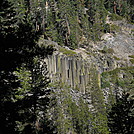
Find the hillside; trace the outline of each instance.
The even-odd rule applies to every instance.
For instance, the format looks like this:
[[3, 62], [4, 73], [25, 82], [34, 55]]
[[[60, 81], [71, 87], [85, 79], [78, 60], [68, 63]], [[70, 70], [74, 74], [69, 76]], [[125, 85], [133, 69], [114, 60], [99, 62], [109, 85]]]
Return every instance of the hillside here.
[[134, 4], [133, 0], [16, 0], [2, 0], [0, 3], [0, 38], [1, 42], [0, 51], [0, 103], [0, 134], [5, 134], [9, 133], [14, 134], [97, 134], [134, 134], [134, 13]]

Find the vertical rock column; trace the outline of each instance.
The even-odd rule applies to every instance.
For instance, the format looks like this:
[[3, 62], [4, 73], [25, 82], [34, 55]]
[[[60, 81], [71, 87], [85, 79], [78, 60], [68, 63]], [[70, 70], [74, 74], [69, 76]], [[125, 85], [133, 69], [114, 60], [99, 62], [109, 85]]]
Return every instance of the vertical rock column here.
[[73, 88], [77, 88], [79, 90], [84, 93], [86, 92], [86, 86], [88, 85], [89, 81], [89, 67], [90, 67], [89, 63], [88, 63], [81, 59], [77, 59], [76, 57], [63, 55], [59, 54], [53, 54], [52, 56], [48, 56], [47, 60], [46, 58], [45, 60], [48, 67], [49, 75], [51, 82], [54, 82], [59, 81], [57, 82], [62, 83], [69, 86]]

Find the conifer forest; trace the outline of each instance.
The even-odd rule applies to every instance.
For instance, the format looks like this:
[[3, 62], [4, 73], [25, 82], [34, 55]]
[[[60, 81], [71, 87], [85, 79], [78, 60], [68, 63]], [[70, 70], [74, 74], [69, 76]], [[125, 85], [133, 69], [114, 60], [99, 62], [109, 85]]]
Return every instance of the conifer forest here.
[[0, 134], [134, 134], [134, 0], [0, 0]]

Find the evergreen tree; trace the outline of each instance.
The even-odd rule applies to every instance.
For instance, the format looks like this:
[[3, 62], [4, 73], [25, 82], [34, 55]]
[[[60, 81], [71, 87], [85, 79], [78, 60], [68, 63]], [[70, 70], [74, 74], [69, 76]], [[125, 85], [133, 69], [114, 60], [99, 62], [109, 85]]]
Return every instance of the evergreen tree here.
[[33, 59], [33, 63], [28, 64], [28, 66], [26, 66], [26, 65], [17, 71], [15, 72], [18, 77], [20, 82], [21, 82], [21, 88], [16, 89], [15, 98], [16, 96], [16, 104], [17, 102], [20, 106], [20, 108], [18, 112], [20, 117], [20, 120], [18, 120], [19, 127], [18, 130], [24, 133], [28, 133], [27, 130], [27, 126], [31, 126], [31, 128], [32, 128], [30, 133], [34, 133], [41, 129], [39, 126], [39, 128], [35, 128], [35, 125], [39, 119], [40, 120], [44, 116], [44, 112], [46, 111], [49, 100], [47, 95], [49, 95], [50, 90], [47, 90], [46, 87], [48, 86], [49, 82], [49, 80], [47, 76], [47, 69], [46, 64], [36, 57], [36, 58]]
[[93, 126], [92, 133], [98, 133], [107, 134], [109, 133], [108, 129], [107, 122], [106, 110], [104, 100], [104, 95], [100, 87], [100, 83], [99, 72], [97, 71], [95, 66], [93, 65], [92, 64], [91, 71], [89, 79], [89, 91], [88, 91], [91, 95], [92, 107], [93, 105], [92, 109], [93, 113], [92, 111], [93, 117]]
[[47, 55], [47, 54], [51, 54], [53, 49], [50, 47], [46, 48], [42, 47], [39, 47], [37, 44], [40, 34], [40, 32], [33, 29], [32, 21], [30, 20], [26, 17], [24, 18], [24, 22], [20, 22], [18, 23], [16, 19], [17, 16], [12, 3], [7, 0], [3, 0], [1, 1], [0, 2], [0, 37], [1, 41], [0, 50], [0, 60], [1, 64], [0, 69], [0, 121], [1, 119], [0, 126], [0, 131], [2, 134], [9, 133], [16, 133], [17, 121], [21, 120], [20, 119], [19, 111], [23, 105], [23, 100], [22, 102], [18, 101], [16, 101], [16, 89], [18, 89], [18, 87], [21, 87], [20, 82], [16, 76], [15, 77], [14, 71], [16, 71], [16, 69], [21, 67], [22, 63], [30, 63], [38, 54], [38, 57], [43, 57]]
[[111, 133], [118, 134], [133, 134], [134, 132], [134, 99], [132, 98], [130, 98], [130, 94], [128, 93], [123, 92], [121, 96], [122, 97], [118, 96], [116, 98], [116, 103], [114, 104], [113, 105], [110, 111], [109, 113], [108, 111], [108, 125]]
[[15, 48], [13, 40], [14, 40], [14, 35], [16, 27], [15, 24], [16, 21], [15, 16], [15, 12], [13, 8], [11, 3], [6, 0], [2, 0], [1, 2], [0, 0], [0, 38], [1, 42], [0, 49], [0, 64], [1, 62], [0, 71], [0, 121], [1, 119], [0, 126], [0, 133], [4, 134], [5, 133], [13, 133], [15, 134], [15, 129], [16, 123], [15, 121], [18, 116], [16, 113], [17, 113], [17, 109], [16, 105], [13, 101], [14, 95], [14, 90], [12, 90], [16, 88], [20, 85], [16, 82], [15, 82], [17, 78], [12, 73], [16, 66], [17, 59], [16, 61], [15, 58], [15, 57], [19, 55], [15, 52], [14, 51]]

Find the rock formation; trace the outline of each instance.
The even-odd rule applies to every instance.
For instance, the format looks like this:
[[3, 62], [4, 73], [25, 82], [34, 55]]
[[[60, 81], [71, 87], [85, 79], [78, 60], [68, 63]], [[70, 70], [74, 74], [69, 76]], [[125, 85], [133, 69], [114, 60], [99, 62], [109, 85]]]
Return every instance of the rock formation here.
[[52, 56], [48, 56], [48, 59], [47, 57], [46, 62], [48, 66], [49, 75], [52, 82], [57, 82], [64, 83], [64, 84], [76, 89], [80, 89], [81, 92], [85, 92], [85, 90], [88, 84], [89, 80], [90, 66], [91, 66], [90, 63], [87, 62], [81, 58], [77, 56], [69, 56], [58, 53], [54, 53]]

